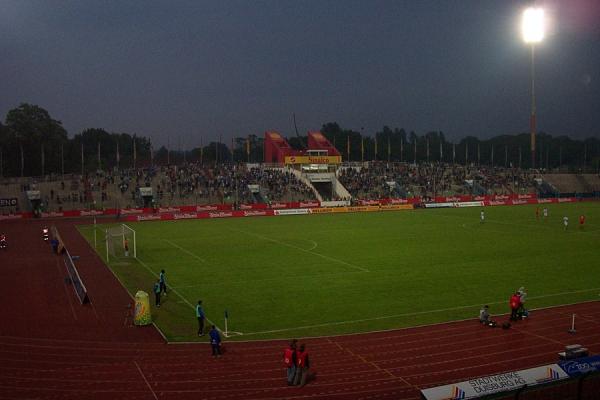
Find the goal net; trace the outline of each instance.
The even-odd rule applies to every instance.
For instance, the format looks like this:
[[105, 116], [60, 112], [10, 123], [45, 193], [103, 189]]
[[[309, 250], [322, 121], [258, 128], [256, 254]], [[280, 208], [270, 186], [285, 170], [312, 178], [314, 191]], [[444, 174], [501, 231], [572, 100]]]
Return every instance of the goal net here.
[[110, 228], [106, 230], [106, 257], [108, 262], [111, 258], [116, 259], [132, 257], [137, 258], [136, 237], [136, 231], [124, 224], [119, 225], [121, 226]]

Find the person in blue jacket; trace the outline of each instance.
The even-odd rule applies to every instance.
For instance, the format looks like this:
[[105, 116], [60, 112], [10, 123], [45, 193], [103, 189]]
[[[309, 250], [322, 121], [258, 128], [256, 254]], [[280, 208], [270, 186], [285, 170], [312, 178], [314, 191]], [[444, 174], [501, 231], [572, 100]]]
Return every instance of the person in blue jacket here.
[[159, 275], [159, 280], [162, 294], [167, 295], [167, 290], [165, 274], [165, 270], [163, 269], [162, 269]]
[[212, 353], [213, 357], [220, 357], [221, 355], [221, 351], [220, 347], [221, 343], [221, 338], [219, 333], [214, 324], [212, 327], [209, 333], [210, 341], [212, 349]]
[[196, 315], [198, 322], [198, 336], [204, 336], [204, 324], [205, 316], [204, 311], [202, 307], [202, 302], [203, 301], [199, 300], [196, 306]]

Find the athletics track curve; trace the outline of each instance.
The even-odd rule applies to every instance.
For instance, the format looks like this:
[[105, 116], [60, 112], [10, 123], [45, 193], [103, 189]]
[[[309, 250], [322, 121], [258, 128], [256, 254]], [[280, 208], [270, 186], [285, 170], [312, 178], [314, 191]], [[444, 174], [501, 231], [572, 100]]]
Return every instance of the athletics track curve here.
[[[151, 327], [133, 328], [125, 324], [126, 305], [132, 301], [127, 293], [75, 229], [73, 221], [55, 221], [71, 252], [81, 257], [78, 267], [92, 298], [92, 305], [81, 306], [65, 279], [65, 270], [59, 258], [50, 254], [49, 246], [40, 239], [40, 228], [45, 222], [31, 220], [1, 223], [9, 238], [10, 251], [0, 253], [0, 279], [2, 286], [0, 297], [0, 399], [205, 399], [224, 400], [247, 399], [419, 399], [419, 389], [468, 379], [473, 377], [553, 363], [566, 344], [580, 343], [588, 347], [592, 353], [600, 353], [600, 302], [591, 302], [536, 311], [534, 318], [519, 322], [511, 330], [491, 329], [480, 326], [475, 320], [406, 329], [306, 340], [318, 378], [303, 388], [285, 386], [281, 355], [286, 342], [280, 340], [226, 344], [227, 353], [221, 358], [213, 359], [207, 344], [165, 344], [159, 333]], [[567, 333], [572, 312], [578, 315], [577, 335]], [[566, 398], [552, 388], [555, 397], [526, 397], [531, 398]]]

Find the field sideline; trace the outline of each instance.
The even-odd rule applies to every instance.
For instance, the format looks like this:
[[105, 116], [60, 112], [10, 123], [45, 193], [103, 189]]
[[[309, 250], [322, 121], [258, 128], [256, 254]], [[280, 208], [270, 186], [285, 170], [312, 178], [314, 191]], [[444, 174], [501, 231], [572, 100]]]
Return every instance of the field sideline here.
[[[600, 203], [586, 202], [573, 204], [553, 204], [548, 206], [550, 215], [547, 221], [535, 219], [535, 206], [486, 207], [486, 223], [479, 223], [479, 208], [421, 210], [374, 213], [152, 222], [128, 224], [137, 232], [138, 260], [120, 259], [110, 263], [111, 268], [131, 294], [141, 289], [151, 293], [152, 284], [161, 268], [167, 270], [167, 282], [173, 289], [153, 316], [156, 323], [170, 341], [198, 341], [193, 305], [202, 298], [209, 319], [222, 329], [224, 309], [229, 311], [229, 329], [244, 334], [231, 338], [244, 340], [353, 333], [420, 325], [474, 317], [482, 304], [490, 304], [492, 314], [507, 313], [508, 296], [520, 286], [526, 286], [529, 293], [528, 307], [533, 308], [598, 299], [600, 284], [596, 267], [600, 237]], [[93, 247], [93, 225], [83, 225], [79, 229]], [[587, 215], [585, 230], [578, 229], [579, 214]], [[568, 232], [563, 230], [561, 218], [568, 215], [571, 223]], [[105, 254], [103, 240], [98, 240], [98, 253], [103, 259]], [[107, 225], [98, 225], [98, 238]]]

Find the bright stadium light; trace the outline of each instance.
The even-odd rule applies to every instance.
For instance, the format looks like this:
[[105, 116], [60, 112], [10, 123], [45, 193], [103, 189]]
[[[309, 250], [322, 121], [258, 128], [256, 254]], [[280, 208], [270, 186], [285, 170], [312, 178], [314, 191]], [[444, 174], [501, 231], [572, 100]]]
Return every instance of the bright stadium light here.
[[535, 168], [536, 132], [536, 113], [535, 90], [535, 45], [543, 40], [545, 32], [544, 21], [544, 10], [540, 8], [535, 8], [531, 7], [524, 10], [522, 18], [522, 24], [521, 29], [524, 42], [530, 45], [531, 49], [531, 109], [530, 124], [531, 146], [531, 169]]
[[540, 8], [528, 8], [523, 12], [522, 21], [522, 30], [523, 40], [527, 43], [538, 43], [543, 40], [545, 31], [544, 26], [544, 10]]

